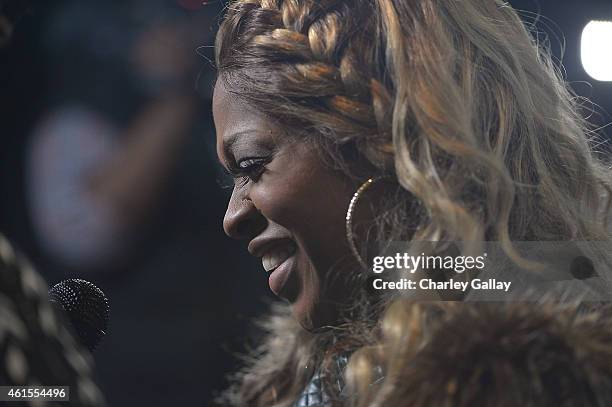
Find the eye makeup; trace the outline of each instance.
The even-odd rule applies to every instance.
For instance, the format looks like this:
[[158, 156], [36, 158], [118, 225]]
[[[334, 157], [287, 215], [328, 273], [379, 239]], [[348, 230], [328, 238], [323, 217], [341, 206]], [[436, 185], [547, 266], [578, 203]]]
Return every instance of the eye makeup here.
[[224, 153], [226, 160], [223, 166], [226, 174], [230, 176], [234, 179], [234, 185], [242, 186], [251, 181], [256, 182], [265, 170], [265, 165], [271, 161], [275, 150], [272, 138], [255, 131], [247, 131], [232, 134], [224, 143]]

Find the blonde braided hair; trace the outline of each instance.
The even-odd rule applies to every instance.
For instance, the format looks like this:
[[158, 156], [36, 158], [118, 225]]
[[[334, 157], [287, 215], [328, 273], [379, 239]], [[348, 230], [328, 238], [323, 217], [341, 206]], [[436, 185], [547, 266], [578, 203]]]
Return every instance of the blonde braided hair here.
[[[357, 180], [388, 174], [397, 180], [398, 190], [383, 202], [373, 238], [383, 240], [499, 240], [509, 256], [520, 262], [512, 246], [512, 240], [609, 240], [608, 218], [612, 203], [612, 182], [608, 168], [592, 147], [598, 140], [579, 113], [579, 108], [546, 50], [534, 41], [514, 10], [501, 0], [236, 0], [231, 2], [216, 39], [216, 60], [220, 78], [230, 92], [286, 129], [288, 134], [319, 146], [329, 165], [344, 172], [347, 177]], [[267, 328], [275, 339], [284, 338], [282, 349], [265, 343], [229, 392], [237, 405], [289, 406], [305, 383], [304, 364], [315, 359], [323, 338], [287, 329], [289, 322], [277, 317]], [[381, 356], [381, 347], [364, 325], [350, 324], [344, 332], [360, 350], [354, 354], [364, 358], [355, 382], [366, 383], [376, 361], [391, 360], [393, 355]], [[408, 334], [405, 314], [390, 313], [380, 321], [385, 326], [393, 326], [399, 338]], [[369, 386], [355, 387], [363, 393], [372, 391]], [[364, 406], [372, 397], [357, 398]], [[386, 405], [380, 396], [376, 405]]]
[[[239, 55], [233, 55], [229, 64], [224, 63], [234, 47], [228, 44], [233, 43], [244, 51], [250, 68], [254, 68], [249, 75], [260, 80], [259, 84], [251, 89], [240, 87], [241, 97], [265, 87], [271, 93], [278, 91], [287, 104], [269, 106], [280, 118], [299, 120], [294, 111], [296, 99], [308, 103], [310, 128], [314, 127], [325, 134], [333, 131], [334, 142], [345, 142], [357, 138], [369, 148], [377, 147], [377, 151], [369, 153], [381, 160], [380, 153], [385, 151], [387, 160], [392, 159], [392, 149], [388, 139], [390, 127], [388, 114], [391, 109], [391, 97], [388, 90], [379, 80], [363, 69], [369, 65], [361, 60], [360, 52], [343, 37], [351, 30], [341, 18], [349, 11], [343, 1], [247, 1], [232, 4], [230, 8], [257, 8], [251, 11], [265, 22], [265, 30], [251, 30], [249, 26], [231, 34], [231, 39], [222, 34], [218, 36], [218, 68], [220, 72], [236, 72], [245, 63]], [[274, 63], [277, 80], [268, 77], [265, 66], [259, 71], [255, 66], [260, 62], [264, 65]], [[230, 30], [233, 23], [230, 16], [224, 24], [220, 31]], [[370, 138], [376, 139], [379, 143], [364, 143]], [[381, 146], [379, 141], [387, 139], [386, 145]], [[245, 11], [240, 11], [235, 16], [243, 16]], [[228, 42], [225, 46], [220, 42]]]

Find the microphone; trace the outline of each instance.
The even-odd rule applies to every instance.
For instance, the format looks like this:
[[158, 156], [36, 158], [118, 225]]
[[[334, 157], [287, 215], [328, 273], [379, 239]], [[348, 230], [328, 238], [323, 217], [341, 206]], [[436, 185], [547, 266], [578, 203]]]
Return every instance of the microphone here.
[[61, 308], [68, 317], [76, 333], [82, 344], [86, 346], [92, 352], [106, 333], [110, 311], [109, 300], [99, 288], [90, 282], [80, 279], [68, 279], [60, 282], [53, 286], [49, 291], [50, 302]]

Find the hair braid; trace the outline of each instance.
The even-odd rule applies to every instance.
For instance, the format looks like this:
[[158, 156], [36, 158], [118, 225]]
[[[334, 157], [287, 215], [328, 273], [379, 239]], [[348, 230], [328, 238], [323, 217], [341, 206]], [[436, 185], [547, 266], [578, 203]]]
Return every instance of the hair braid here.
[[[333, 143], [355, 141], [367, 159], [378, 168], [390, 167], [393, 149], [391, 143], [387, 142], [381, 147], [380, 140], [389, 137], [390, 128], [388, 119], [392, 108], [392, 99], [387, 88], [376, 77], [371, 77], [367, 71], [370, 64], [363, 60], [362, 41], [349, 42], [349, 36], [358, 30], [358, 23], [346, 18], [347, 10], [345, 2], [334, 0], [321, 1], [273, 0], [250, 0], [235, 7], [249, 8], [234, 14], [229, 20], [238, 19], [234, 23], [238, 30], [234, 37], [240, 41], [250, 58], [255, 57], [263, 64], [274, 63], [280, 75], [275, 79], [264, 77], [263, 72], [259, 82], [269, 90], [273, 89], [286, 101], [285, 107], [276, 105], [274, 109], [281, 116], [290, 116], [292, 103], [311, 107], [309, 119], [320, 133], [333, 137]], [[265, 30], [253, 30], [247, 21], [265, 16], [266, 21]], [[230, 71], [241, 66], [222, 66], [223, 55], [218, 55], [219, 70]], [[252, 66], [251, 76], [258, 76], [257, 67]], [[217, 47], [222, 51], [231, 52], [231, 47]], [[243, 89], [242, 96], [250, 91]], [[250, 92], [257, 93], [256, 86]], [[302, 118], [291, 117], [298, 121]]]

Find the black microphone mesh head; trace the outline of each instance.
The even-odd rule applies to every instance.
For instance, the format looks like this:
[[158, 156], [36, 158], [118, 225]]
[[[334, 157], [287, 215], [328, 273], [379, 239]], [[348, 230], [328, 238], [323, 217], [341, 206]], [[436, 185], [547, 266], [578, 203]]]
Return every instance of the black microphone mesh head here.
[[108, 299], [100, 289], [90, 282], [80, 279], [66, 279], [55, 285], [50, 289], [49, 294], [50, 300], [60, 305], [67, 315], [82, 343], [91, 350], [95, 348], [106, 332], [109, 318], [110, 308]]

